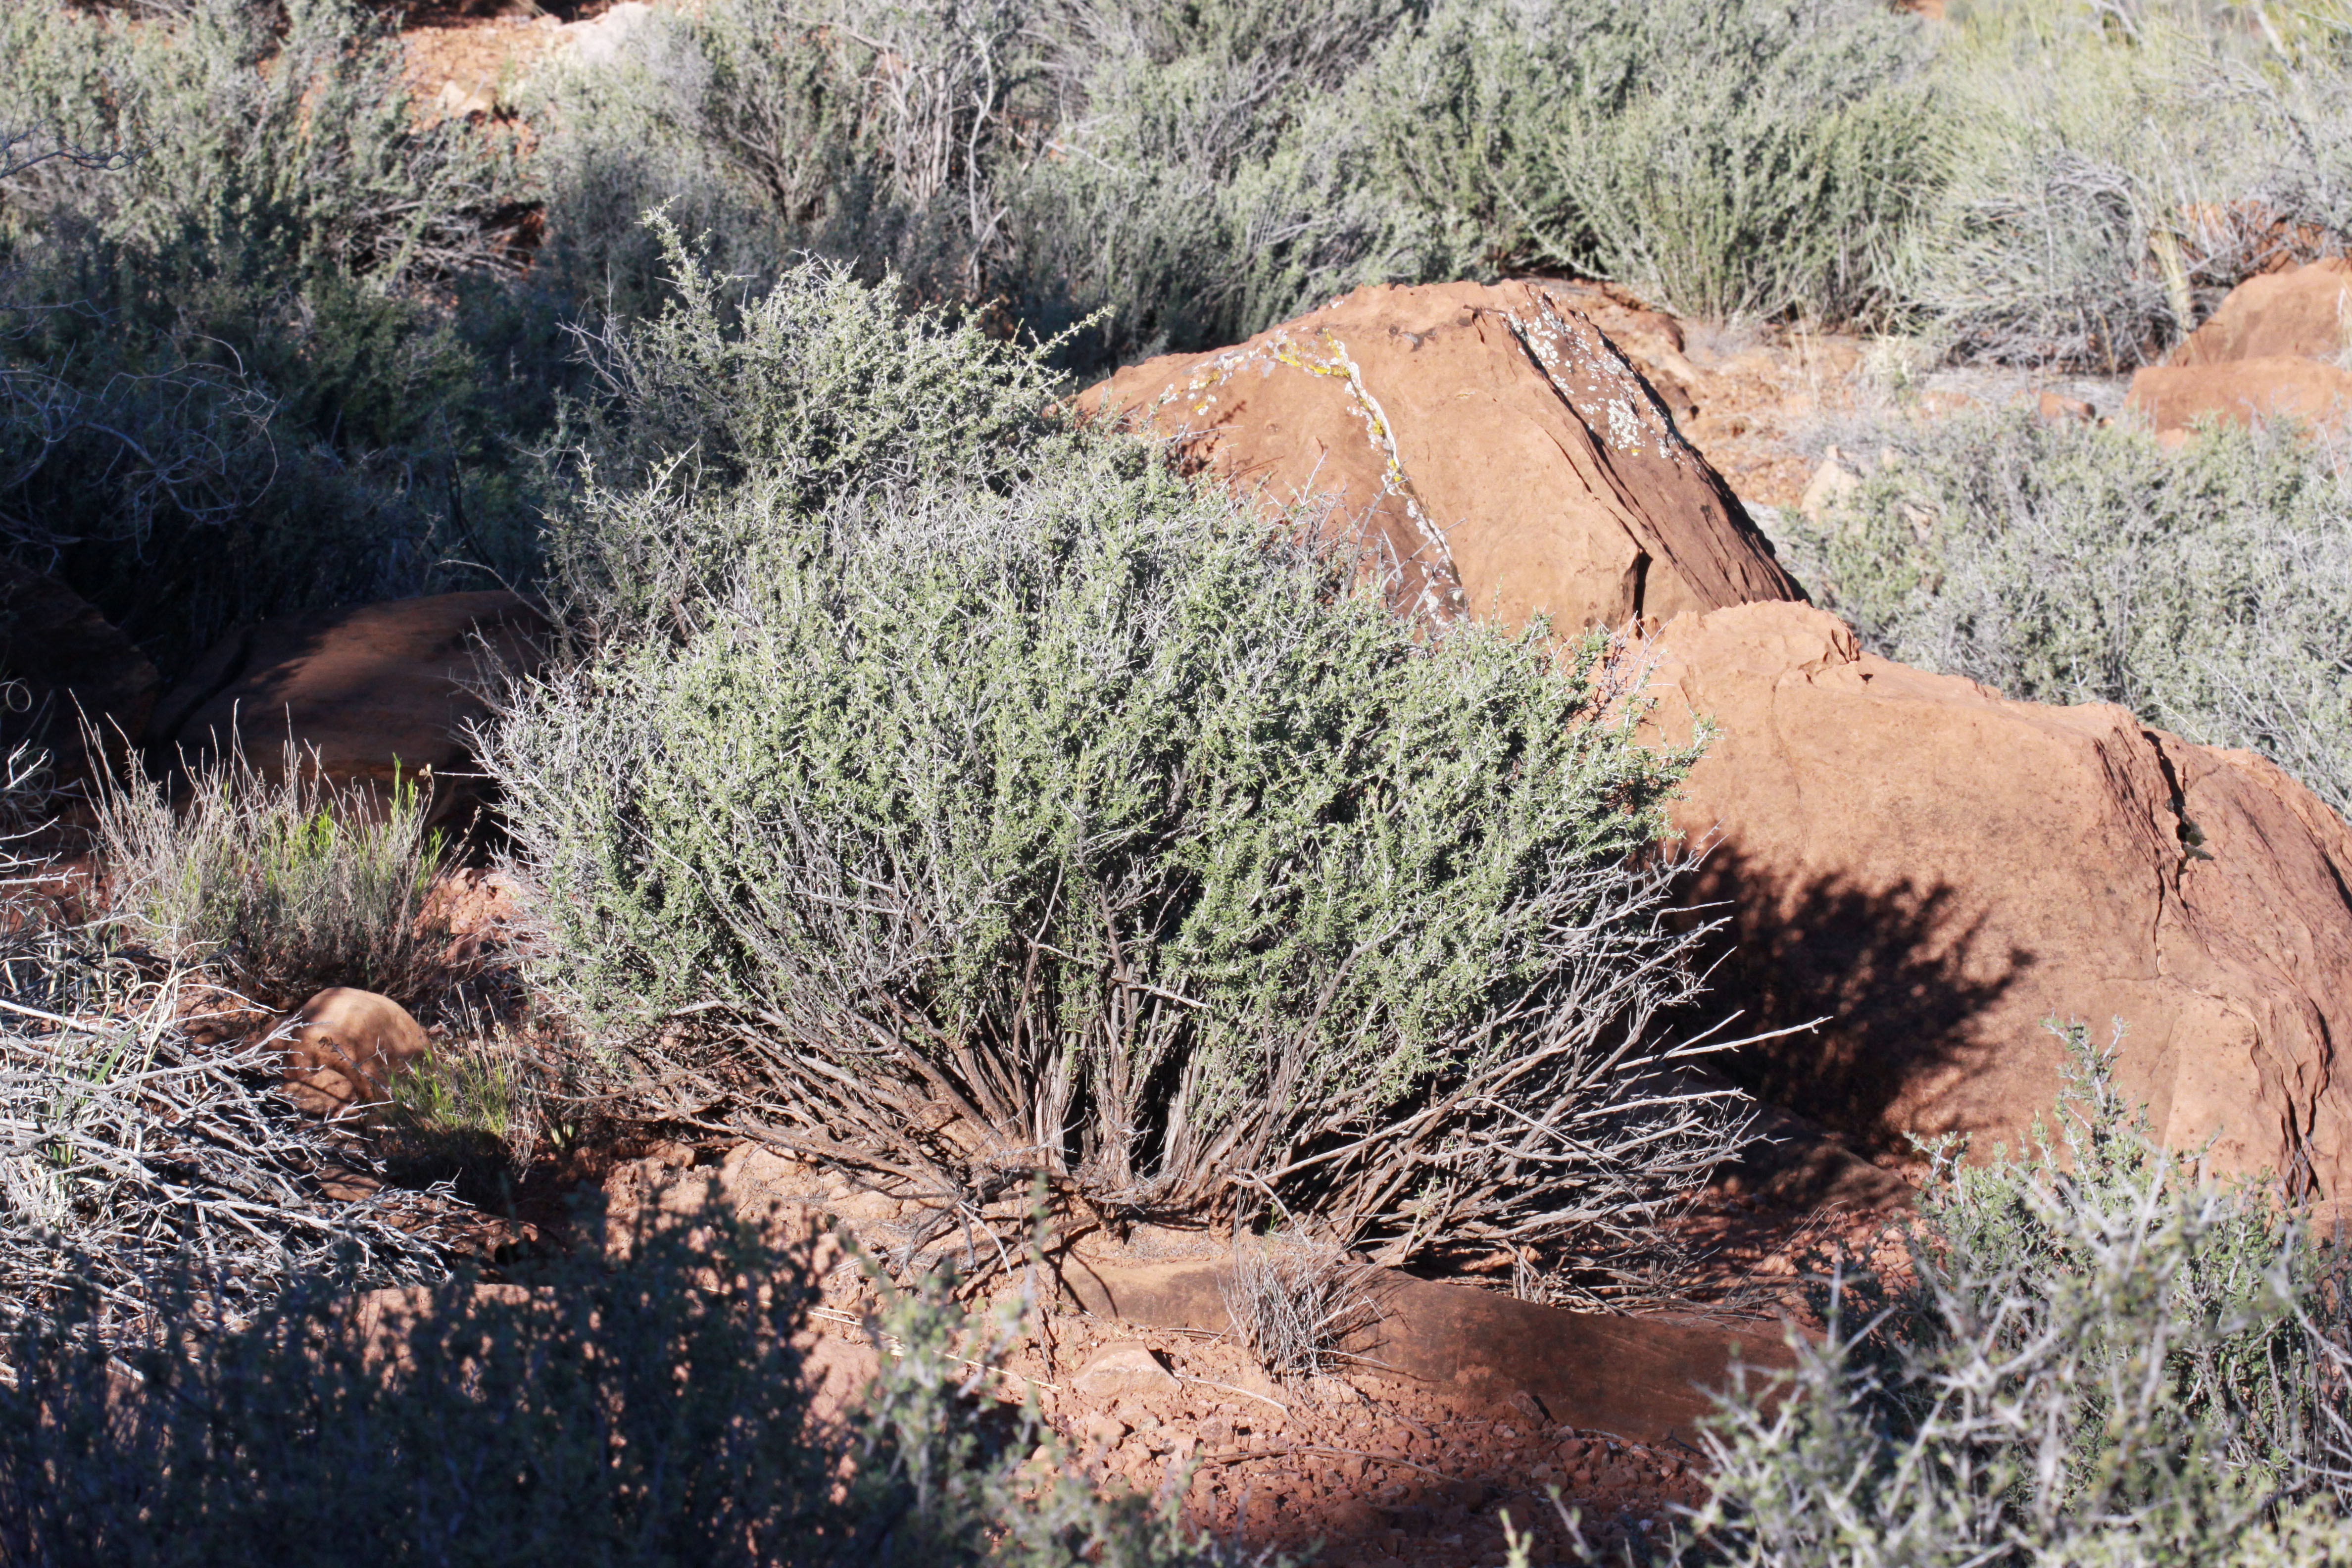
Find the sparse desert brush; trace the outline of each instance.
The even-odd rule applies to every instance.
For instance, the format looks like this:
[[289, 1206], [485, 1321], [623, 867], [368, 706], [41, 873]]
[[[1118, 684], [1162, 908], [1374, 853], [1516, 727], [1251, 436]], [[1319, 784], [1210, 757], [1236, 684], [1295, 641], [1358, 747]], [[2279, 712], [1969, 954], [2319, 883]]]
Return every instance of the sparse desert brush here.
[[1274, 0], [1043, 0], [1002, 4], [719, 0], [648, 28], [625, 59], [556, 70], [541, 87], [555, 266], [645, 314], [659, 298], [660, 257], [635, 226], [641, 210], [667, 200], [725, 267], [763, 273], [796, 247], [843, 263], [866, 283], [895, 277], [917, 300], [966, 302], [1056, 343], [1056, 363], [1090, 374], [1146, 354], [1230, 343], [1361, 283], [1426, 281], [1539, 266], [1612, 276], [1686, 313], [1848, 321], [1885, 316], [1908, 226], [1931, 192], [1937, 119], [1920, 23], [1862, 0], [1799, 7], [1767, 0], [1442, 5], [1360, 0], [1301, 8]]
[[1921, 1203], [1912, 1247], [1916, 1286], [1893, 1296], [1865, 1279], [1821, 1278], [1826, 1340], [1792, 1339], [1800, 1365], [1769, 1399], [1756, 1384], [1734, 1394], [1707, 1444], [1716, 1464], [1712, 1500], [1696, 1521], [1694, 1560], [1778, 1568], [1863, 1562], [1935, 1563], [2057, 1562], [2158, 1565], [2345, 1561], [2352, 1549], [2340, 1512], [2352, 1450], [2352, 1305], [2341, 1248], [2315, 1238], [2261, 1185], [2212, 1186], [2193, 1161], [2159, 1148], [2078, 1025], [2067, 1031], [2073, 1062], [2054, 1142], [1971, 1165], [1945, 1145]]
[[542, 1149], [551, 1130], [547, 1100], [559, 1077], [514, 1030], [475, 1015], [447, 1031], [447, 1037], [394, 1078], [373, 1137], [377, 1155], [402, 1184], [420, 1187], [446, 1181], [460, 1198], [486, 1208], [504, 1207]]
[[1342, 1247], [1297, 1226], [1276, 1225], [1263, 1233], [1236, 1236], [1231, 1266], [1220, 1287], [1233, 1331], [1269, 1374], [1287, 1380], [1309, 1378], [1331, 1372], [1348, 1362], [1347, 1341], [1376, 1324], [1381, 1315], [1373, 1289], [1373, 1270]]
[[[177, 1285], [202, 1284], [213, 1308], [234, 1318], [310, 1279], [346, 1289], [439, 1279], [446, 1261], [429, 1232], [438, 1200], [393, 1191], [356, 1203], [328, 1195], [326, 1173], [373, 1171], [369, 1153], [331, 1133], [276, 1092], [280, 1060], [275, 1046], [246, 1037], [205, 1038], [212, 989], [178, 970], [160, 974], [126, 962], [89, 926], [70, 921], [38, 891], [60, 868], [0, 849], [0, 1329], [32, 1343], [69, 1318], [101, 1351], [150, 1334]], [[34, 773], [19, 752], [0, 781], [0, 819], [13, 824], [39, 803], [23, 798]]]
[[560, 68], [541, 84], [557, 266], [650, 314], [664, 263], [636, 226], [643, 210], [665, 201], [729, 268], [756, 273], [801, 248], [846, 265], [863, 282], [895, 277], [915, 301], [981, 304], [1058, 343], [1062, 362], [1091, 373], [1141, 353], [1206, 346], [1245, 335], [1356, 282], [1423, 274], [1409, 214], [1363, 178], [1360, 136], [1332, 99], [1411, 8], [1396, 0], [1359, 0], [1303, 9], [1266, 0], [1215, 0], [1201, 5], [1035, 0], [998, 4], [719, 0], [650, 25], [642, 46], [613, 64]]
[[2174, 0], [2120, 5], [2044, 5], [2031, 0], [1998, 0], [1957, 11], [1937, 61], [1940, 114], [1930, 207], [1903, 268], [1902, 291], [1948, 351], [1966, 358], [2124, 371], [2168, 349], [2243, 278], [2299, 256], [2343, 248], [2352, 211], [2344, 127], [2352, 122], [2352, 61], [2341, 7], [2329, 3], [2250, 8]]
[[[562, 546], [581, 612], [645, 627], [517, 691], [483, 746], [550, 940], [537, 977], [631, 1058], [646, 1110], [915, 1173], [967, 1214], [1022, 1214], [1035, 1173], [1108, 1212], [1190, 1215], [1254, 1209], [1265, 1191], [1391, 1262], [1475, 1239], [1524, 1247], [1561, 1290], [1577, 1268], [1656, 1245], [1654, 1224], [1742, 1134], [1732, 1105], [1666, 1087], [1655, 1016], [1695, 994], [1689, 943], [1664, 918], [1675, 867], [1654, 850], [1663, 803], [1691, 758], [1636, 745], [1622, 647], [1465, 626], [1417, 628], [1389, 611], [1376, 567], [1312, 540], [1316, 518], [1274, 531], [1240, 501], [1169, 473], [1140, 446], [1041, 420], [1013, 425], [943, 472], [898, 462], [961, 416], [967, 378], [993, 374], [1019, 406], [1030, 372], [942, 326], [894, 341], [914, 370], [935, 363], [941, 394], [842, 404], [867, 446], [843, 449], [813, 489], [799, 425], [733, 447], [725, 484], [659, 469], [637, 490], [592, 495]], [[810, 268], [743, 312], [752, 342], [772, 322], [831, 321], [805, 306], [855, 284]], [[740, 359], [742, 397], [790, 404], [814, 363], [779, 353]]]
[[1800, 530], [1797, 570], [1874, 646], [1900, 661], [1979, 679], [2017, 699], [2060, 703], [2112, 700], [2197, 742], [2254, 749], [2274, 759], [2340, 811], [2352, 811], [2352, 495], [2342, 442], [2288, 428], [2213, 428], [2175, 453], [2135, 428], [2049, 425], [2015, 411], [1885, 428], [1894, 456], [1819, 526]]
[[171, 782], [130, 773], [104, 776], [97, 796], [98, 839], [111, 913], [132, 939], [176, 963], [209, 969], [266, 1007], [289, 1008], [328, 985], [356, 985], [415, 1006], [452, 979], [449, 931], [428, 895], [446, 850], [440, 833], [425, 826], [429, 798], [414, 779], [399, 780], [388, 793], [335, 784], [290, 742], [278, 772], [265, 772], [237, 750], [187, 768], [182, 795]]

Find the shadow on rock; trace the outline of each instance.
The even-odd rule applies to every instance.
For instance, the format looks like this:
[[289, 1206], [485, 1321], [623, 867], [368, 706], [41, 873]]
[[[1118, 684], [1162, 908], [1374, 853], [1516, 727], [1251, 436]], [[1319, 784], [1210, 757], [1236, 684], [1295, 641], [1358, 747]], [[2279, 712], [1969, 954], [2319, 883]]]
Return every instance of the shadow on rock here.
[[1901, 882], [1875, 892], [1839, 875], [1791, 879], [1753, 862], [1731, 847], [1719, 847], [1707, 856], [1688, 884], [1688, 905], [1730, 917], [1712, 953], [1712, 983], [1697, 1020], [1700, 1027], [1738, 1009], [1737, 1034], [1747, 1035], [1826, 1019], [1819, 1030], [1743, 1048], [1720, 1063], [1723, 1071], [1759, 1098], [1850, 1135], [1872, 1154], [1906, 1150], [1905, 1131], [1934, 1126], [1936, 1116], [1923, 1103], [1992, 1068], [1977, 1023], [1998, 1005], [2034, 959], [2016, 947], [1995, 952], [1984, 939], [1986, 918], [1957, 888]]

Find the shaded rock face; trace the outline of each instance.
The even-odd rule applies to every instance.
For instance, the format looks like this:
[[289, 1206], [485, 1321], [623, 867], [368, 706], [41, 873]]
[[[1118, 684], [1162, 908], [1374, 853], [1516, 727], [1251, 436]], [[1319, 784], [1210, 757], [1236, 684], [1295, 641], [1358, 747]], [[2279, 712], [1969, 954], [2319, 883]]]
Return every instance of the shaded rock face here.
[[2102, 703], [2063, 709], [2009, 700], [1964, 679], [1929, 675], [1861, 651], [1843, 621], [1807, 605], [1754, 605], [1677, 618], [1660, 635], [1651, 720], [1669, 740], [1687, 737], [1694, 713], [1712, 717], [1721, 734], [1690, 777], [1677, 821], [1695, 840], [1719, 832], [1697, 892], [1730, 902], [1738, 946], [1715, 997], [1777, 1025], [1832, 1015], [1821, 1035], [1783, 1042], [1752, 1068], [1760, 1092], [1828, 1122], [1882, 1136], [1958, 1131], [2019, 1148], [2058, 1092], [2063, 1051], [2042, 1020], [2083, 1020], [2104, 1041], [2113, 1018], [2126, 1025], [2118, 1077], [2170, 1146], [2211, 1149], [2216, 1172], [2275, 1172], [2300, 1195], [2339, 1202], [2352, 1184], [2352, 1091], [2340, 1079], [2335, 1046], [2352, 1024], [2352, 831], [2302, 785], [2259, 756], [2191, 745]]
[[62, 582], [14, 563], [0, 559], [0, 679], [21, 683], [21, 700], [0, 704], [0, 752], [23, 741], [50, 749], [60, 778], [70, 778], [89, 770], [81, 729], [84, 720], [98, 730], [105, 745], [136, 745], [144, 735], [161, 685], [157, 668], [123, 634]]
[[1214, 354], [1165, 356], [1133, 366], [1081, 395], [1081, 407], [1173, 441], [1186, 457], [1280, 508], [1302, 498], [1337, 500], [1333, 528], [1361, 521], [1370, 542], [1402, 568], [1402, 606], [1439, 616], [1470, 613], [1517, 625], [1545, 615], [1562, 631], [1801, 595], [1727, 486], [1681, 437], [1655, 390], [1591, 321], [1540, 282], [1362, 288], [1322, 310]]
[[388, 787], [396, 767], [411, 777], [425, 766], [438, 772], [462, 768], [467, 757], [461, 727], [485, 711], [468, 688], [478, 679], [482, 645], [509, 668], [531, 668], [536, 661], [541, 617], [520, 598], [505, 592], [477, 592], [394, 601], [260, 624], [224, 638], [158, 708], [152, 747], [165, 755], [213, 753], [236, 738], [256, 765], [278, 768], [289, 735], [329, 780]]

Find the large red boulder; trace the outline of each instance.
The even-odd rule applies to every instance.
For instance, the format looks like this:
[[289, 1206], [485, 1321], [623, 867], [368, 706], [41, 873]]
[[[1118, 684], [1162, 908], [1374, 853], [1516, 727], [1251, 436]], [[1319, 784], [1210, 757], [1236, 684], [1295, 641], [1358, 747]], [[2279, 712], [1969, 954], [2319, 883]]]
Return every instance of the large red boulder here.
[[1730, 490], [1681, 436], [1654, 388], [1590, 319], [1542, 282], [1362, 288], [1326, 308], [1216, 353], [1163, 356], [1129, 368], [1082, 395], [1081, 407], [1172, 440], [1189, 458], [1284, 507], [1302, 498], [1336, 498], [1342, 527], [1358, 521], [1404, 571], [1402, 599], [1424, 612], [1494, 616], [1516, 625], [1541, 614], [1564, 630], [1802, 595]]
[[2232, 289], [2217, 310], [2167, 357], [2168, 364], [2179, 366], [2208, 365], [2284, 356], [2334, 360], [2352, 344], [2352, 259], [2333, 258], [2247, 280]]
[[2126, 1026], [2118, 1076], [2172, 1147], [2211, 1150], [2216, 1172], [2273, 1171], [2301, 1194], [2341, 1202], [2352, 1185], [2352, 1091], [2335, 1057], [2352, 1034], [2352, 830], [2282, 769], [2251, 753], [2191, 745], [2105, 703], [2062, 708], [2016, 701], [1960, 678], [1930, 675], [1862, 651], [1843, 621], [1808, 605], [1759, 604], [1676, 618], [1658, 638], [1652, 720], [1668, 739], [1686, 738], [1695, 714], [1711, 717], [1720, 734], [1689, 778], [1677, 819], [1693, 839], [1719, 833], [1700, 890], [1728, 902], [1738, 944], [1717, 994], [1752, 1007], [1759, 1026], [1830, 1016], [1822, 1033], [1785, 1043], [1758, 1067], [1760, 1090], [1812, 1116], [1884, 1138], [1958, 1131], [2019, 1148], [2057, 1092], [2063, 1048], [2043, 1020], [2082, 1020], [2104, 1042], [2113, 1019]]
[[2352, 376], [2341, 363], [2352, 342], [2352, 259], [2336, 258], [2249, 279], [2232, 289], [2215, 314], [2189, 335], [2163, 363], [2135, 373], [2126, 405], [2150, 417], [2159, 433], [2187, 430], [2202, 419], [2239, 423], [2287, 417], [2305, 425], [2339, 424], [2352, 402]]
[[157, 749], [198, 755], [227, 746], [234, 736], [255, 763], [278, 767], [289, 736], [309, 765], [339, 784], [389, 785], [396, 769], [413, 779], [423, 767], [439, 773], [467, 766], [463, 725], [485, 711], [474, 690], [486, 659], [517, 668], [535, 665], [543, 622], [536, 611], [511, 593], [491, 591], [425, 596], [282, 619], [242, 629], [216, 645], [158, 710], [154, 728]]

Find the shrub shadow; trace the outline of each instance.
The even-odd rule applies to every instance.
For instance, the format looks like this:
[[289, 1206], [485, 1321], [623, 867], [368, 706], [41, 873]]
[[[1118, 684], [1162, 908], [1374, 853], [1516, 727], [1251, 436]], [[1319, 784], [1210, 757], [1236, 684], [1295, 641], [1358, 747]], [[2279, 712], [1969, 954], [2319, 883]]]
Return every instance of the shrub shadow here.
[[1717, 846], [1686, 880], [1685, 906], [1692, 919], [1728, 917], [1705, 955], [1713, 967], [1708, 993], [1683, 1026], [1706, 1027], [1738, 1009], [1734, 1037], [1826, 1019], [1818, 1030], [1741, 1048], [1718, 1061], [1718, 1069], [1759, 1098], [1850, 1135], [1869, 1153], [1908, 1151], [1903, 1132], [1889, 1123], [1896, 1107], [1922, 1080], [1964, 1081], [1990, 1068], [1972, 1024], [2005, 996], [2035, 956], [2019, 948], [1990, 952], [1984, 911], [1966, 890], [1940, 882], [1869, 889], [1837, 875], [1791, 879], [1727, 846]]

